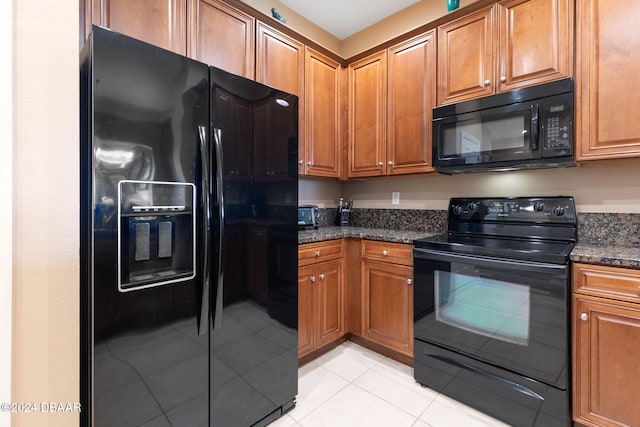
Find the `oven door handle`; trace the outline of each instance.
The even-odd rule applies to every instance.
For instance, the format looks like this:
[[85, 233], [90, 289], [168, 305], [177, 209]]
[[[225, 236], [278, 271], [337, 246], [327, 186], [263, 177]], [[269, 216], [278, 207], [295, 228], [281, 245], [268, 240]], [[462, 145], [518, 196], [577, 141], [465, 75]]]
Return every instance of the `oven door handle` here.
[[470, 263], [480, 266], [491, 267], [498, 267], [510, 269], [517, 269], [529, 272], [534, 272], [547, 273], [550, 271], [559, 271], [568, 269], [567, 264], [553, 264], [534, 262], [522, 260], [511, 260], [507, 259], [482, 257], [474, 255], [460, 254], [435, 250], [419, 248], [414, 248], [414, 259], [430, 260], [448, 262], [454, 261]]

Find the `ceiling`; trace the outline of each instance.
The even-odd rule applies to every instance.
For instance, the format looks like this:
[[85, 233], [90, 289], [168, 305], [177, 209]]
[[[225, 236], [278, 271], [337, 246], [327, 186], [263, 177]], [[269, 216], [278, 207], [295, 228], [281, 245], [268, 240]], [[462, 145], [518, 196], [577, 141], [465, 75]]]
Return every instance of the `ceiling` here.
[[341, 40], [346, 38], [420, 1], [420, 0], [326, 0], [319, 1], [313, 0], [280, 0], [280, 2], [300, 15]]

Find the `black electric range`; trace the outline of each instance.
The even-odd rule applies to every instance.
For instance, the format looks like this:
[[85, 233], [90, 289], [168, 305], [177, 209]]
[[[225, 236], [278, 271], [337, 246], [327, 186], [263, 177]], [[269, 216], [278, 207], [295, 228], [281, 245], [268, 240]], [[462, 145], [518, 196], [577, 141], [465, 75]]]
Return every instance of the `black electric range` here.
[[576, 209], [572, 197], [515, 198], [453, 198], [448, 205], [448, 233], [414, 241], [414, 377], [419, 382], [515, 426], [571, 426], [570, 397], [570, 276], [569, 257], [577, 237]]

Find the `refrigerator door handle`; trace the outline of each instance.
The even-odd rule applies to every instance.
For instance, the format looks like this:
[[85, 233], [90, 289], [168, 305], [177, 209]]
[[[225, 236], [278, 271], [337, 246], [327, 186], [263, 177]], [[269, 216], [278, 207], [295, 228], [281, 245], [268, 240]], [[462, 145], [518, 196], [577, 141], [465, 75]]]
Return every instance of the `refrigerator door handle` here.
[[215, 308], [213, 319], [213, 329], [220, 329], [222, 326], [223, 295], [224, 261], [224, 230], [225, 214], [224, 209], [223, 161], [222, 138], [222, 130], [219, 128], [213, 128], [213, 138], [215, 150], [216, 166], [216, 188], [218, 212], [219, 217], [218, 256], [217, 286]]
[[202, 278], [203, 282], [202, 289], [202, 296], [198, 326], [198, 335], [205, 335], [208, 331], [209, 308], [210, 290], [209, 251], [209, 244], [211, 232], [211, 213], [209, 197], [210, 192], [209, 183], [209, 151], [206, 130], [206, 126], [198, 126], [198, 131], [200, 147], [202, 176], [201, 179], [201, 191], [202, 207], [204, 211], [204, 221], [205, 231], [203, 239], [202, 258]]

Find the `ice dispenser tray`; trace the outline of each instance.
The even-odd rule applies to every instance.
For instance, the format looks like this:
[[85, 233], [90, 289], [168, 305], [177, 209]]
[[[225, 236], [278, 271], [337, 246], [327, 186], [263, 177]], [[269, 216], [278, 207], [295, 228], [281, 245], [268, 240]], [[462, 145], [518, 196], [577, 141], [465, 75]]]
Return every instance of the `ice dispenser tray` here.
[[194, 184], [189, 183], [121, 180], [118, 187], [118, 240], [119, 248], [118, 261], [119, 279], [118, 286], [120, 291], [124, 292], [193, 279], [195, 275], [195, 241], [196, 219], [194, 210], [196, 193]]

